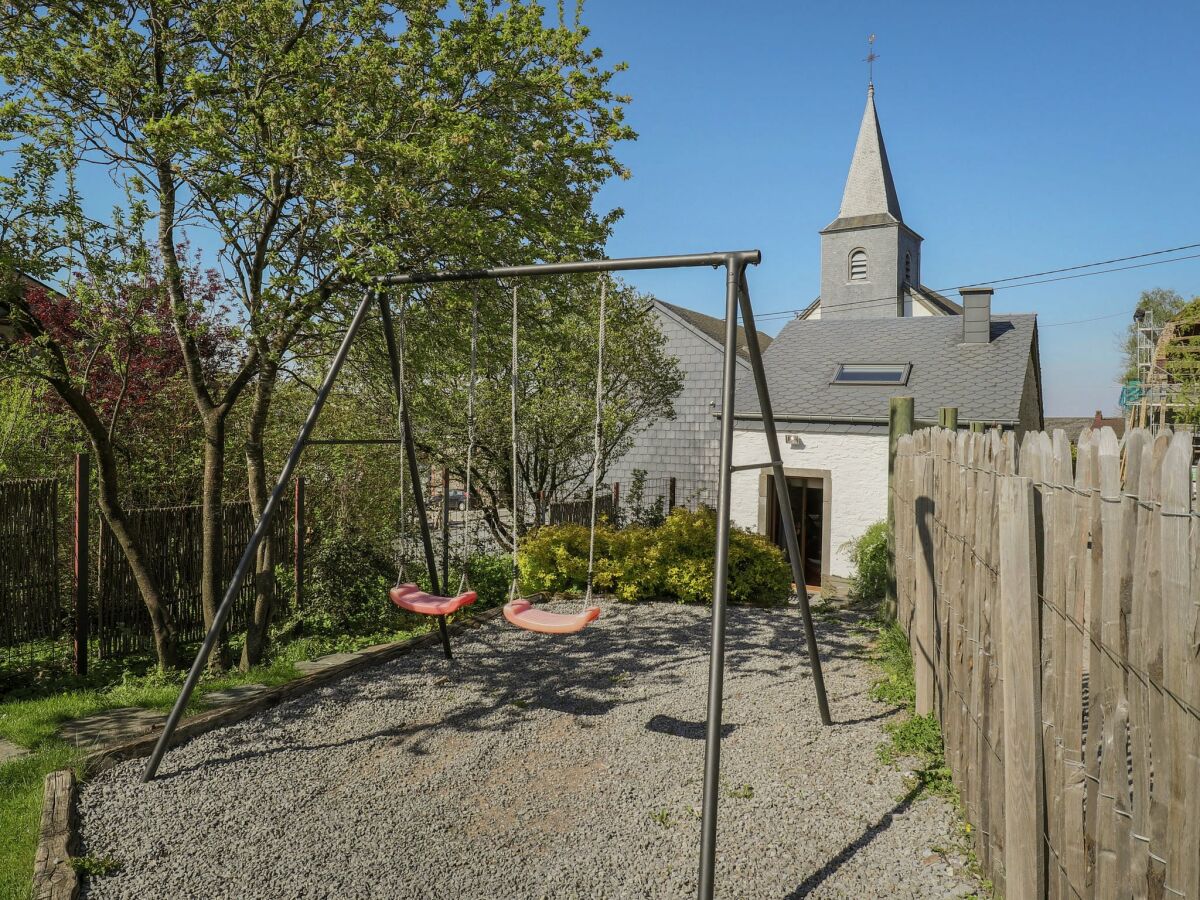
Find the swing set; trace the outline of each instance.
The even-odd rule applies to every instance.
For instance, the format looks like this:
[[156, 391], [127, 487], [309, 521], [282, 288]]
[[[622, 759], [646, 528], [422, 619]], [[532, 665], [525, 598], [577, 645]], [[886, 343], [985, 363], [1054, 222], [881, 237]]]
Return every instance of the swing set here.
[[[386, 288], [440, 283], [512, 280], [512, 381], [511, 388], [513, 573], [504, 618], [516, 627], [547, 634], [578, 633], [601, 614], [591, 603], [595, 544], [596, 492], [600, 460], [607, 282], [601, 281], [600, 329], [597, 344], [596, 412], [592, 477], [588, 579], [584, 611], [569, 616], [540, 609], [519, 595], [516, 562], [519, 548], [517, 487], [518, 435], [518, 311], [517, 280], [527, 277], [697, 267], [724, 268], [726, 277], [724, 346], [716, 533], [698, 896], [703, 900], [713, 897], [719, 784], [728, 589], [731, 477], [733, 471], [771, 469], [793, 578], [797, 587], [808, 658], [821, 719], [824, 725], [832, 725], [812, 619], [782, 459], [752, 310], [746, 270], [762, 261], [759, 250], [581, 261], [380, 276], [368, 283], [284, 465], [145, 768], [143, 782], [153, 780], [207, 662], [302, 455], [355, 338], [373, 306], [378, 308], [386, 343], [416, 515], [420, 522], [431, 592], [422, 592], [415, 584], [404, 582], [402, 567], [390, 593], [392, 601], [405, 610], [438, 617], [445, 656], [451, 656], [445, 617], [476, 601], [465, 567], [457, 596], [441, 595], [404, 390], [403, 356], [396, 335]], [[736, 386], [739, 310], [760, 407], [769, 460], [755, 464], [732, 465], [734, 395]], [[477, 361], [478, 303], [472, 310], [471, 369], [468, 408], [466, 517], [470, 510], [470, 478], [474, 440], [474, 399]], [[469, 538], [468, 521], [464, 522], [464, 545]]]

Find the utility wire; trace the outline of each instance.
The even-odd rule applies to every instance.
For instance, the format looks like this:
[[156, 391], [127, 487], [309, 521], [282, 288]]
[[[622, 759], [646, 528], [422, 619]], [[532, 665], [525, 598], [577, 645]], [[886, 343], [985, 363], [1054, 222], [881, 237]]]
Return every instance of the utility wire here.
[[[1084, 264], [1032, 273], [1026, 275], [1014, 276], [998, 279], [973, 282], [969, 285], [962, 285], [959, 287], [967, 287], [983, 285], [998, 284], [1011, 281], [1022, 281], [1028, 278], [1032, 278], [1089, 268], [1153, 256], [1200, 248], [1200, 242], [1173, 248], [1159, 250], [1133, 255]], [[951, 287], [944, 290], [956, 290]]]
[[[1073, 279], [1154, 266], [1200, 258], [1200, 253], [1126, 266], [1116, 267], [1087, 272], [1079, 272], [1080, 269], [1091, 268], [1117, 262], [1197, 248], [1200, 244], [1191, 244], [1178, 247], [1091, 263], [1000, 279], [994, 282], [976, 282], [957, 288], [928, 289], [940, 294], [960, 292], [965, 287], [1034, 278], [1046, 275], [1067, 272], [1075, 272], [1075, 274], [1024, 282], [1018, 284], [1002, 284], [996, 291]], [[839, 305], [839, 308], [851, 308], [893, 303], [899, 299], [897, 295], [852, 301]], [[802, 312], [807, 307], [770, 311], [759, 315], [757, 319], [765, 321], [790, 317]]]

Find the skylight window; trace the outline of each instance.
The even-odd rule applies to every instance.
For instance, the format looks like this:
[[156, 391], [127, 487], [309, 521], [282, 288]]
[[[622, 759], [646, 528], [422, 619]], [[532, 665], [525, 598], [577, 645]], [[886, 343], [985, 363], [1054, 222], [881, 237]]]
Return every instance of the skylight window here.
[[906, 385], [912, 364], [840, 364], [835, 373], [832, 384], [887, 385]]

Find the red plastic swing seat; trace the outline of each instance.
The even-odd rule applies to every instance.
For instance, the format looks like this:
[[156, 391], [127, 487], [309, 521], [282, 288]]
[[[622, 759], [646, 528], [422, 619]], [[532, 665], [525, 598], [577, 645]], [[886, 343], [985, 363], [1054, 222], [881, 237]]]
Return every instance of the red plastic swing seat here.
[[475, 591], [467, 591], [455, 597], [444, 597], [429, 594], [420, 589], [418, 585], [410, 583], [394, 586], [389, 593], [391, 600], [399, 607], [408, 611], [424, 615], [443, 616], [451, 614], [466, 606], [473, 604], [478, 597]]
[[529, 631], [547, 634], [569, 634], [581, 631], [601, 614], [601, 607], [589, 607], [577, 614], [561, 614], [535, 608], [527, 599], [516, 599], [506, 604], [503, 610], [506, 620], [516, 626]]

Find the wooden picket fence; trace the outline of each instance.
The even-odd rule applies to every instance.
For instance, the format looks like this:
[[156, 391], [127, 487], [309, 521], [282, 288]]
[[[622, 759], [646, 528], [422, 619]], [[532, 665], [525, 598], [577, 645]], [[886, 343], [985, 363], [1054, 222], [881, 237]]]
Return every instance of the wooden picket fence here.
[[1019, 446], [1012, 434], [923, 430], [899, 440], [893, 485], [898, 618], [913, 648], [918, 712], [935, 714], [981, 865], [1006, 898], [1200, 898], [1200, 515], [1193, 497], [1191, 433], [1134, 429], [1121, 441], [1107, 428], [1080, 436], [1076, 461], [1064, 432], [1026, 434]]

